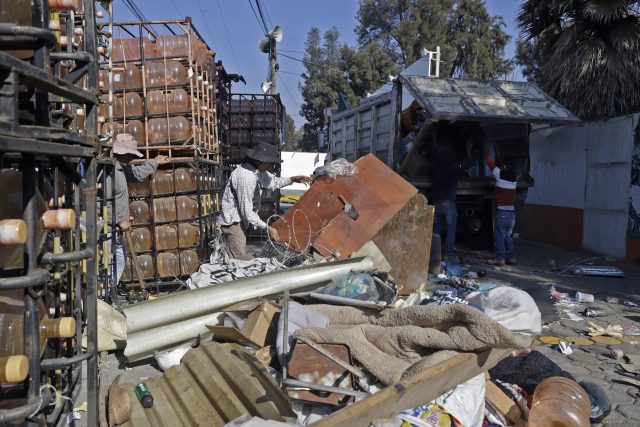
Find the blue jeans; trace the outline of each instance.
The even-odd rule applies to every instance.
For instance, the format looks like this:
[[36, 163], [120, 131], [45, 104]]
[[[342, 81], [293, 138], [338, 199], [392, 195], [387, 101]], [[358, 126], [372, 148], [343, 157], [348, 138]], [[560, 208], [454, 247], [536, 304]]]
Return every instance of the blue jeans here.
[[512, 236], [515, 225], [515, 211], [497, 210], [495, 217], [494, 235], [495, 253], [495, 258], [498, 260], [507, 260], [515, 258], [515, 254], [513, 238]]
[[434, 233], [443, 236], [443, 232], [446, 232], [445, 238], [441, 241], [444, 241], [443, 252], [444, 256], [453, 255], [453, 251], [456, 235], [457, 214], [456, 207], [456, 203], [451, 201], [437, 201], [435, 204]]

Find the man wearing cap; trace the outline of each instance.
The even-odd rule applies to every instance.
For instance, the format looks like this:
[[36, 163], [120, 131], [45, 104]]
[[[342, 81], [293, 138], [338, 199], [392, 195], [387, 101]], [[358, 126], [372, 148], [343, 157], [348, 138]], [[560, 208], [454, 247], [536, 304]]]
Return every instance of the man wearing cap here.
[[[158, 166], [167, 162], [167, 156], [160, 155], [139, 165], [131, 165], [130, 162], [136, 158], [144, 157], [142, 153], [137, 150], [137, 142], [131, 134], [118, 134], [113, 144], [112, 152], [115, 159], [115, 169], [112, 182], [107, 179], [106, 194], [110, 197], [115, 197], [115, 213], [109, 212], [110, 222], [113, 214], [115, 218], [115, 222], [123, 233], [131, 226], [130, 220], [129, 199], [127, 181], [140, 181], [155, 173]], [[116, 238], [116, 252], [115, 256], [116, 266], [116, 286], [119, 281], [124, 270], [126, 258], [121, 235]]]
[[245, 162], [238, 166], [232, 173], [226, 185], [222, 200], [222, 210], [219, 220], [224, 237], [232, 256], [237, 259], [252, 259], [246, 253], [246, 237], [242, 228], [241, 221], [260, 229], [266, 229], [271, 239], [278, 240], [277, 230], [263, 222], [257, 213], [260, 201], [260, 189], [275, 190], [289, 185], [294, 182], [308, 184], [312, 181], [307, 176], [277, 177], [268, 171], [274, 163], [282, 163], [277, 147], [266, 143], [259, 143], [253, 148], [247, 150]]

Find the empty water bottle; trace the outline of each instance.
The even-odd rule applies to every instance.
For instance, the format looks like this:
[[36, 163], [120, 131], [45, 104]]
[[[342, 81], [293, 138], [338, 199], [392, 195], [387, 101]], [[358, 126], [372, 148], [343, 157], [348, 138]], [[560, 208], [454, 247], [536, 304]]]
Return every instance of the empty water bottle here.
[[156, 222], [161, 222], [174, 221], [177, 219], [176, 214], [176, 206], [174, 197], [166, 197], [154, 199], [153, 203], [154, 213], [154, 218]]
[[173, 172], [169, 170], [157, 170], [153, 178], [152, 182], [153, 190], [154, 194], [166, 194], [173, 193], [174, 189]]
[[179, 257], [181, 266], [181, 275], [188, 275], [193, 273], [197, 271], [199, 267], [199, 261], [197, 253], [193, 250], [188, 250], [180, 252]]
[[143, 107], [142, 100], [139, 94], [130, 92], [120, 96], [115, 96], [113, 99], [113, 117], [118, 118], [140, 116], [143, 114]]
[[200, 238], [200, 228], [196, 225], [188, 223], [179, 223], [178, 228], [179, 244], [181, 247], [188, 246], [194, 246], [199, 242]]
[[178, 219], [181, 220], [194, 218], [198, 216], [198, 204], [197, 200], [195, 196], [177, 196], [176, 199], [178, 213], [177, 214]]
[[178, 247], [178, 233], [177, 226], [173, 224], [157, 226], [155, 228], [155, 233], [156, 245], [157, 249], [173, 249]]
[[151, 61], [145, 64], [144, 74], [147, 88], [158, 88], [175, 85], [183, 85], [188, 83], [187, 70], [180, 62], [172, 60], [167, 61]]
[[161, 277], [170, 277], [179, 276], [180, 274], [179, 260], [177, 255], [173, 252], [163, 252], [158, 255], [158, 275]]
[[189, 44], [189, 37], [186, 35], [160, 35], [156, 41], [157, 52], [162, 57], [189, 56], [190, 47]]
[[133, 224], [147, 224], [150, 220], [150, 214], [149, 205], [144, 201], [132, 201], [129, 206], [130, 210], [130, 214], [133, 218]]
[[591, 410], [590, 399], [584, 389], [576, 382], [564, 377], [549, 377], [540, 382], [535, 389], [529, 414], [529, 427], [536, 427], [560, 426], [565, 427], [581, 427], [590, 425], [589, 419]]
[[131, 233], [133, 244], [136, 252], [145, 251], [151, 250], [152, 245], [151, 234], [149, 228], [135, 228]]
[[149, 119], [146, 130], [150, 144], [158, 144], [174, 142], [182, 142], [189, 138], [191, 134], [191, 128], [189, 120], [183, 116], [175, 116], [177, 117]]
[[180, 168], [176, 168], [174, 172], [175, 182], [175, 192], [187, 192], [196, 191], [197, 187], [195, 178], [194, 177], [195, 173], [192, 169]]

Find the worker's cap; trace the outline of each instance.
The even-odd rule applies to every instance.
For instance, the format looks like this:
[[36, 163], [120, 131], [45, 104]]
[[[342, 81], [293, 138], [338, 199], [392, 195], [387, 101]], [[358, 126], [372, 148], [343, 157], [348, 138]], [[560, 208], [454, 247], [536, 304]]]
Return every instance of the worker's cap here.
[[132, 154], [138, 157], [143, 157], [143, 154], [137, 150], [137, 142], [134, 137], [130, 134], [125, 133], [121, 133], [117, 135], [115, 140], [113, 144], [113, 154], [118, 155]]
[[274, 145], [262, 142], [259, 142], [250, 149], [248, 149], [246, 155], [251, 159], [261, 162], [282, 163], [282, 159], [280, 157], [280, 153], [276, 145]]

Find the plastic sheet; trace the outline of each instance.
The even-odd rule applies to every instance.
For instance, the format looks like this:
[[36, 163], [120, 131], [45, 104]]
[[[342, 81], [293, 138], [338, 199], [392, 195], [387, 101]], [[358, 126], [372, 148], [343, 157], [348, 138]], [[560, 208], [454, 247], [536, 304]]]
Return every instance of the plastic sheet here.
[[358, 167], [343, 158], [340, 158], [335, 160], [324, 166], [324, 172], [330, 177], [335, 180], [337, 176], [350, 176], [358, 173]]
[[334, 278], [330, 284], [315, 291], [318, 293], [346, 298], [368, 301], [378, 301], [380, 296], [375, 283], [373, 277], [367, 274], [359, 273], [351, 273]]

